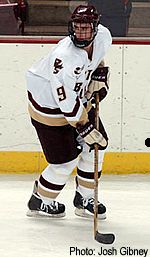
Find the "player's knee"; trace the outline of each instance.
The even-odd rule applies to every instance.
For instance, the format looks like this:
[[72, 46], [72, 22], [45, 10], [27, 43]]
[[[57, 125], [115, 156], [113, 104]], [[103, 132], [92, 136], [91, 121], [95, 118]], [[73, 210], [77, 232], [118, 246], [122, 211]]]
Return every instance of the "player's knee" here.
[[[87, 146], [83, 149], [85, 150], [81, 153], [81, 157], [78, 164], [78, 168], [85, 171], [87, 170], [88, 171], [94, 171], [94, 151], [89, 152], [89, 148]], [[105, 151], [99, 151], [98, 162], [98, 169], [99, 171], [102, 170], [102, 167], [104, 156]]]
[[78, 158], [76, 158], [76, 159], [66, 163], [60, 164], [52, 164], [51, 167], [53, 167], [55, 170], [55, 172], [58, 176], [59, 174], [64, 175], [70, 175], [75, 167], [76, 167], [78, 162]]

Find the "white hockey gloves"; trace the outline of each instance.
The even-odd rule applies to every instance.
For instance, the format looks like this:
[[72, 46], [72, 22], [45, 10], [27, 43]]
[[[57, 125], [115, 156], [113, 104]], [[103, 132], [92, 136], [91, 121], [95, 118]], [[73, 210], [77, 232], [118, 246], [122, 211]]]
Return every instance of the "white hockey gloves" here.
[[91, 79], [91, 83], [89, 85], [88, 90], [86, 94], [87, 100], [89, 100], [93, 97], [96, 92], [99, 92], [99, 98], [101, 102], [105, 97], [107, 94], [109, 88], [108, 84], [109, 76], [109, 67], [98, 67], [92, 74]]
[[83, 138], [86, 143], [90, 146], [91, 150], [94, 149], [94, 145], [95, 143], [98, 144], [100, 150], [102, 150], [106, 149], [106, 148], [108, 144], [107, 140], [105, 139], [101, 133], [97, 130], [96, 130], [92, 124], [93, 123], [88, 122], [83, 126], [77, 126], [77, 130], [82, 138]]

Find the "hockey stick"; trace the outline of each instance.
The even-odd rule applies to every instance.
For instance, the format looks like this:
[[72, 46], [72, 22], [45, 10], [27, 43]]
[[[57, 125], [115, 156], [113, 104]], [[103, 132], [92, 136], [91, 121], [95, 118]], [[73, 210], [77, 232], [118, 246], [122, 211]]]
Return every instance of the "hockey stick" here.
[[[94, 239], [100, 243], [107, 244], [111, 244], [113, 243], [115, 239], [115, 235], [111, 233], [103, 234], [99, 232], [98, 231], [98, 144], [95, 144], [94, 147]], [[95, 112], [95, 126], [98, 131], [99, 129], [99, 93], [96, 93]]]

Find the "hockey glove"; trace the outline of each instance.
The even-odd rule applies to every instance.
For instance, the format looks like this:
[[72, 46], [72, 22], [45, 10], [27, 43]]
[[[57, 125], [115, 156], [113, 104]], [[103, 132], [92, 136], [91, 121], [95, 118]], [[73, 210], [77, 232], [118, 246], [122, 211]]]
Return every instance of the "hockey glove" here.
[[108, 87], [109, 71], [109, 67], [98, 67], [92, 74], [91, 79], [91, 83], [89, 85], [88, 90], [86, 94], [87, 100], [93, 99], [92, 98], [96, 92], [99, 92], [99, 100], [102, 101], [106, 96], [108, 92], [109, 86]]
[[108, 143], [101, 133], [97, 130], [96, 130], [92, 124], [93, 123], [88, 122], [83, 126], [77, 126], [77, 130], [82, 138], [83, 138], [86, 143], [90, 146], [91, 150], [94, 149], [94, 144], [98, 144], [100, 150], [102, 150], [106, 149], [106, 148], [108, 144]]

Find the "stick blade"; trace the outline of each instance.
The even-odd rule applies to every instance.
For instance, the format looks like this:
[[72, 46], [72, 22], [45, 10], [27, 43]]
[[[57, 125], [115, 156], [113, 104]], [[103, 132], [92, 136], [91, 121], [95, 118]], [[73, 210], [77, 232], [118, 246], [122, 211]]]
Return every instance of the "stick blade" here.
[[105, 244], [112, 244], [115, 240], [115, 235], [111, 233], [109, 234], [104, 234], [100, 233], [97, 231], [96, 230], [95, 240], [100, 243]]

